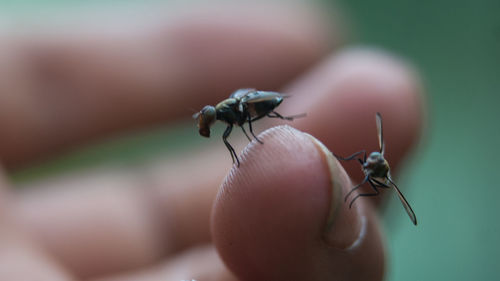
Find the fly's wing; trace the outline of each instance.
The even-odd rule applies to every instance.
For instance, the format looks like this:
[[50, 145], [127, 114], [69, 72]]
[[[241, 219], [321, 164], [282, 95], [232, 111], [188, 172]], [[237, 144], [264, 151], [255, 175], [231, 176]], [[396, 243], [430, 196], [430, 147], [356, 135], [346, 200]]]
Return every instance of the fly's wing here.
[[396, 191], [400, 200], [414, 225], [417, 225], [417, 221], [416, 216], [410, 205], [405, 198], [399, 189], [396, 185], [392, 180], [389, 174], [387, 177], [387, 178], [390, 182]]
[[234, 92], [230, 95], [230, 98], [240, 99], [249, 94], [253, 92], [256, 92], [256, 89], [249, 88], [245, 88], [243, 89], [239, 89]]
[[198, 112], [192, 115], [193, 120], [194, 119], [198, 119], [200, 115], [200, 112]]
[[378, 138], [380, 151], [383, 157], [385, 151], [385, 147], [383, 137], [382, 123], [382, 119], [381, 114], [377, 112], [376, 115], [376, 121]]
[[255, 103], [272, 100], [272, 99], [277, 98], [284, 98], [285, 96], [277, 92], [265, 91], [256, 91], [248, 93], [243, 99], [242, 97], [242, 102], [244, 102], [248, 104]]

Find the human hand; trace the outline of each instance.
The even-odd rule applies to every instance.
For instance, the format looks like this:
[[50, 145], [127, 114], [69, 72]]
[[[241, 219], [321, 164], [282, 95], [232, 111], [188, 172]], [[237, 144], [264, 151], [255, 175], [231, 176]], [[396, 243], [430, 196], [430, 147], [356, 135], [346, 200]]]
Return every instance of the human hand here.
[[[4, 180], [3, 213], [0, 244], [0, 280], [67, 280], [89, 278], [103, 280], [304, 280], [382, 280], [384, 256], [380, 227], [372, 200], [358, 200], [350, 211], [338, 196], [352, 186], [345, 172], [314, 138], [301, 132], [307, 132], [337, 154], [346, 155], [361, 149], [377, 150], [374, 113], [379, 110], [383, 115], [388, 160], [395, 170], [418, 139], [422, 116], [420, 87], [413, 72], [403, 63], [385, 54], [370, 50], [348, 50], [325, 57], [334, 36], [314, 12], [278, 7], [279, 13], [267, 7], [256, 7], [247, 15], [229, 8], [209, 17], [181, 17], [145, 34], [131, 32], [114, 42], [105, 36], [46, 38], [19, 42], [11, 63], [3, 66], [23, 66], [7, 72], [1, 85], [0, 151], [4, 165], [10, 170], [70, 148], [120, 132], [178, 120], [191, 115], [185, 108], [197, 108], [223, 100], [232, 90], [244, 86], [254, 86], [264, 90], [272, 90], [287, 84], [283, 91], [292, 96], [279, 107], [279, 112], [290, 114], [307, 112], [307, 117], [290, 123], [293, 127], [272, 128], [261, 135], [264, 145], [252, 142], [241, 157], [241, 167], [232, 169], [226, 177], [232, 161], [222, 143], [175, 159], [162, 160], [153, 165], [132, 169], [111, 168], [32, 183], [28, 188], [8, 194], [8, 183]], [[356, 181], [361, 178], [359, 167], [354, 165], [347, 173]], [[303, 75], [304, 70], [320, 58], [321, 64]], [[227, 26], [226, 19], [236, 24]]]

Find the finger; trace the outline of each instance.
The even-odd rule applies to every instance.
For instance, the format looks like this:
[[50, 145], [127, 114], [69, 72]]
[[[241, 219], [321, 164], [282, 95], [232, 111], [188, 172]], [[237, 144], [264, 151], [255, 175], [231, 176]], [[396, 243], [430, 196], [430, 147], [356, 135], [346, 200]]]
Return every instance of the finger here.
[[[375, 113], [380, 112], [383, 118], [384, 139], [386, 150], [385, 157], [394, 168], [398, 167], [404, 158], [416, 144], [419, 140], [424, 122], [425, 111], [421, 84], [415, 70], [407, 63], [400, 59], [376, 49], [359, 48], [342, 52], [328, 60], [291, 86], [289, 92], [295, 97], [283, 106], [283, 111], [294, 112], [307, 112], [307, 118], [297, 119], [292, 125], [315, 136], [332, 149], [335, 154], [343, 156], [351, 155], [355, 152], [365, 149], [368, 153], [379, 150], [375, 118]], [[358, 162], [353, 165], [346, 164], [349, 174], [358, 179], [363, 177]]]
[[384, 258], [377, 218], [373, 213], [373, 206], [361, 200], [350, 210], [342, 199], [344, 194], [352, 188], [349, 178], [330, 152], [318, 141], [311, 136], [287, 126], [273, 128], [260, 135], [265, 144], [264, 146], [254, 143], [248, 146], [243, 153], [240, 169], [233, 168], [223, 184], [217, 196], [212, 215], [212, 235], [214, 243], [223, 260], [240, 280], [381, 280], [383, 276]]
[[0, 224], [2, 228], [0, 232], [0, 280], [29, 280], [52, 281], [65, 281], [74, 280], [70, 273], [65, 271], [63, 267], [57, 263], [57, 261], [44, 252], [42, 248], [32, 241], [21, 232], [10, 225], [4, 223]]
[[[153, 262], [165, 256], [195, 244], [209, 241], [208, 219], [212, 203], [220, 183], [232, 161], [224, 147], [218, 140], [215, 147], [210, 146], [205, 153], [195, 150], [183, 153], [179, 158], [169, 159], [155, 166], [131, 170], [106, 170], [96, 173], [50, 180], [44, 183], [33, 184], [21, 194], [15, 212], [18, 216], [18, 220], [46, 245], [51, 251], [76, 272], [83, 276], [92, 276], [134, 268]], [[279, 112], [290, 114], [308, 112], [308, 117], [296, 120], [291, 124], [320, 137], [323, 143], [339, 154], [352, 153], [350, 143], [354, 141], [353, 150], [377, 145], [374, 115], [367, 117], [366, 123], [342, 115], [336, 116], [347, 104], [336, 101], [338, 95], [345, 96], [349, 83], [357, 84], [361, 81], [370, 81], [370, 86], [365, 92], [357, 94], [360, 99], [350, 108], [357, 111], [357, 106], [366, 108], [383, 97], [397, 95], [394, 99], [386, 98], [387, 103], [380, 103], [381, 113], [390, 112], [395, 104], [406, 110], [397, 111], [391, 125], [401, 129], [396, 135], [390, 125], [384, 123], [388, 158], [392, 159], [393, 149], [410, 149], [415, 140], [405, 137], [399, 142], [389, 141], [400, 134], [418, 136], [419, 127], [405, 126], [407, 113], [420, 109], [411, 108], [421, 104], [409, 102], [413, 99], [420, 100], [420, 91], [415, 77], [404, 65], [388, 56], [381, 56], [376, 52], [372, 55], [380, 58], [375, 66], [369, 68], [361, 63], [374, 64], [367, 53], [343, 53], [343, 60], [333, 58], [313, 71], [307, 77], [288, 89], [295, 95], [284, 103]], [[352, 136], [346, 136], [343, 128], [348, 128], [353, 120], [360, 131], [373, 130], [372, 139], [352, 129]], [[388, 81], [395, 68], [403, 70], [403, 75], [393, 76], [398, 81]], [[349, 174], [358, 181], [359, 166], [354, 166]], [[347, 73], [341, 72], [342, 66], [349, 66], [349, 60], [358, 67], [349, 67]], [[330, 78], [340, 76], [345, 78], [336, 83], [330, 83]], [[245, 144], [246, 141], [238, 143], [231, 135], [233, 144]], [[420, 114], [412, 122], [419, 124]], [[70, 230], [72, 235], [63, 235]], [[358, 58], [357, 54], [362, 55], [363, 59]], [[321, 83], [329, 85], [322, 88]], [[340, 132], [333, 131], [336, 126]], [[133, 250], [133, 255], [126, 253]]]
[[191, 110], [227, 97], [229, 92], [243, 85], [269, 89], [277, 88], [315, 62], [331, 47], [332, 34], [318, 11], [306, 6], [258, 5], [227, 5], [216, 8], [179, 12], [162, 21], [155, 21], [143, 28], [130, 28], [126, 33], [121, 30], [107, 30], [94, 24], [94, 30], [70, 32], [66, 31], [35, 34], [16, 34], [4, 48], [5, 59], [1, 70], [0, 110], [0, 154], [8, 168], [17, 167], [73, 147], [78, 144], [122, 130], [154, 125], [170, 120], [191, 117]]
[[200, 159], [216, 159], [218, 155], [227, 156], [225, 151], [215, 149], [208, 151], [192, 151], [197, 157], [180, 157], [140, 168], [125, 169], [102, 168], [98, 171], [70, 175], [55, 179], [49, 179], [19, 190], [12, 206], [12, 212], [17, 222], [25, 228], [56, 257], [77, 276], [86, 279], [137, 269], [157, 262], [196, 244], [208, 243], [210, 239], [209, 224], [209, 215], [213, 200], [224, 175], [220, 166], [200, 161]]
[[186, 251], [169, 260], [168, 263], [163, 263], [159, 265], [141, 270], [137, 272], [130, 272], [108, 277], [100, 278], [93, 281], [152, 281], [175, 280], [192, 280], [215, 281], [236, 281], [235, 277], [229, 272], [220, 259], [215, 250], [212, 246], [201, 246]]
[[74, 280], [71, 275], [67, 272], [51, 257], [37, 244], [13, 223], [9, 215], [7, 205], [10, 198], [7, 195], [5, 182], [2, 175], [0, 181], [0, 280], [29, 280], [52, 281], [65, 281]]

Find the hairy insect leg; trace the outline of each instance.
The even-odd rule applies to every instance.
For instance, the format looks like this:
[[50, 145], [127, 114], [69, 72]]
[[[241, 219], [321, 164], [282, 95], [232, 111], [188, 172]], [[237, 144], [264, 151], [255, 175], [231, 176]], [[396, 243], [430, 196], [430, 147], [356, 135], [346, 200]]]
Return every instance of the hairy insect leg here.
[[253, 120], [251, 118], [249, 114], [247, 120], [249, 125], [249, 129], [252, 135], [259, 143], [263, 144], [263, 142], [255, 135], [253, 131], [252, 124]]
[[344, 199], [344, 202], [346, 202], [348, 197], [356, 190], [365, 183], [369, 180], [369, 176], [366, 176], [363, 181], [350, 190], [346, 195]]
[[[292, 121], [296, 118], [298, 118], [305, 117], [306, 115], [305, 113], [296, 115], [288, 116], [283, 116], [276, 112], [277, 111], [273, 111], [270, 113], [265, 114], [270, 118], [278, 118], [290, 121]], [[275, 115], [271, 115], [272, 112]]]
[[230, 134], [232, 130], [233, 126], [231, 123], [226, 129], [223, 134], [223, 141], [227, 148], [230, 152], [233, 161], [233, 165], [235, 162], [235, 158], [238, 168], [240, 165], [240, 163], [237, 155], [234, 149], [229, 143], [227, 140], [227, 139]]
[[380, 192], [378, 191], [377, 186], [374, 185], [372, 181], [372, 179], [367, 176], [369, 179], [367, 180], [373, 189], [374, 189], [375, 193], [369, 193], [359, 194], [353, 198], [354, 199], [350, 202], [349, 207], [350, 209], [352, 206], [352, 205], [357, 198], [362, 197], [368, 197], [375, 196], [379, 195]]
[[[366, 152], [365, 150], [361, 150], [349, 156], [344, 158], [344, 157], [339, 156], [335, 154], [334, 155], [338, 160], [349, 161], [355, 159], [359, 161], [362, 166], [365, 161], [366, 161]], [[355, 158], [360, 154], [363, 154], [363, 159], [360, 158]]]

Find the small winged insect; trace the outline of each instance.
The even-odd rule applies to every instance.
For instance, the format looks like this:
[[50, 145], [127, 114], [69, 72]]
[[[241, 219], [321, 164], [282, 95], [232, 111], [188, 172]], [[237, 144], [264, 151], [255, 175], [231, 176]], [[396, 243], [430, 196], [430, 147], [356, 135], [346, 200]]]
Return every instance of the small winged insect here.
[[[353, 160], [358, 160], [361, 165], [365, 176], [362, 182], [350, 190], [345, 197], [345, 202], [350, 195], [362, 185], [368, 182], [374, 191], [374, 193], [357, 194], [350, 202], [349, 209], [357, 198], [368, 196], [375, 196], [379, 194], [378, 188], [389, 188], [392, 186], [396, 191], [400, 200], [414, 225], [417, 225], [417, 219], [411, 207], [399, 189], [393, 181], [390, 172], [390, 168], [388, 163], [384, 157], [385, 147], [383, 140], [382, 123], [382, 118], [380, 113], [376, 113], [376, 120], [379, 145], [380, 150], [371, 153], [367, 159], [365, 150], [358, 151], [352, 155], [345, 158], [335, 155], [337, 159], [346, 161]], [[362, 154], [364, 158], [357, 157]]]
[[218, 120], [225, 122], [227, 127], [222, 136], [223, 141], [230, 153], [233, 161], [239, 167], [240, 163], [237, 155], [234, 149], [227, 140], [232, 130], [234, 125], [238, 125], [242, 130], [250, 142], [251, 140], [243, 126], [247, 122], [251, 134], [260, 144], [264, 143], [253, 133], [252, 123], [264, 117], [277, 118], [291, 121], [295, 118], [306, 116], [304, 114], [292, 116], [282, 116], [273, 109], [279, 106], [286, 96], [277, 92], [265, 91], [258, 91], [254, 89], [239, 89], [231, 94], [229, 98], [222, 101], [215, 106], [207, 105], [200, 111], [192, 116], [198, 121], [199, 135], [206, 137], [210, 137], [210, 127]]

